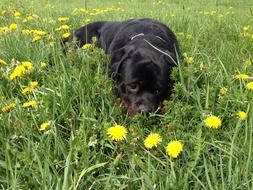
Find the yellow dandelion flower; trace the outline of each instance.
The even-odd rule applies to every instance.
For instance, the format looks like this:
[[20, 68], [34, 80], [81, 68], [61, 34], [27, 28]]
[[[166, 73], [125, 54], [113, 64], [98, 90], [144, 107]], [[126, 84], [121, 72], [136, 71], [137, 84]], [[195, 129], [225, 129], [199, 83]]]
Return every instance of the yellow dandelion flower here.
[[24, 66], [20, 65], [18, 66], [17, 66], [11, 74], [10, 77], [11, 80], [15, 79], [19, 77], [22, 77], [26, 72], [26, 68]]
[[36, 106], [39, 104], [34, 100], [30, 100], [32, 101], [25, 102], [23, 105], [24, 108], [31, 108]]
[[191, 56], [187, 57], [185, 57], [185, 60], [187, 64], [192, 64], [194, 61], [193, 57]]
[[38, 82], [36, 81], [31, 81], [29, 84], [30, 87], [33, 88], [37, 88], [38, 86]]
[[27, 87], [22, 90], [22, 94], [26, 95], [30, 93], [31, 93], [32, 89], [31, 87]]
[[120, 125], [116, 125], [107, 129], [107, 135], [113, 140], [117, 141], [121, 141], [126, 138], [127, 131], [125, 127]]
[[227, 94], [228, 89], [226, 87], [222, 87], [222, 89], [221, 87], [219, 91], [220, 95], [222, 95], [223, 96]]
[[0, 27], [0, 35], [6, 33], [8, 31], [8, 27]]
[[166, 151], [168, 155], [174, 158], [177, 158], [182, 151], [183, 149], [183, 144], [179, 141], [176, 140], [169, 142], [167, 146], [166, 147]]
[[41, 62], [40, 64], [40, 68], [43, 69], [45, 69], [47, 65], [45, 62]]
[[27, 61], [23, 61], [22, 63], [21, 61], [21, 64], [24, 68], [25, 66], [26, 71], [27, 69], [28, 71], [33, 69], [33, 64], [31, 62]]
[[13, 23], [9, 25], [9, 29], [12, 30], [16, 30], [18, 26], [17, 24]]
[[32, 42], [36, 42], [41, 40], [41, 36], [38, 36], [38, 35], [34, 37], [32, 41]]
[[40, 131], [44, 131], [48, 130], [51, 126], [52, 121], [48, 121], [44, 123], [43, 122], [40, 126], [40, 130], [39, 128]]
[[7, 64], [4, 60], [0, 59], [0, 65], [4, 65]]
[[27, 18], [27, 20], [33, 20], [34, 19], [33, 15], [28, 15]]
[[27, 87], [22, 90], [22, 94], [26, 95], [30, 93], [31, 93], [34, 88], [38, 87], [38, 82], [37, 81], [33, 81], [31, 82], [30, 82], [28, 87]]
[[20, 18], [21, 14], [20, 12], [16, 11], [14, 13], [14, 17], [16, 18]]
[[69, 32], [65, 33], [61, 36], [64, 38], [67, 38], [72, 34]]
[[59, 17], [58, 20], [60, 22], [68, 22], [69, 20], [69, 18], [67, 17]]
[[235, 75], [235, 78], [238, 79], [248, 79], [249, 77], [249, 75], [245, 74], [239, 74]]
[[253, 90], [253, 82], [250, 82], [246, 84], [246, 88], [250, 90]]
[[62, 25], [61, 28], [62, 29], [66, 30], [70, 28], [70, 26], [65, 24], [66, 25]]
[[162, 139], [160, 135], [156, 133], [152, 133], [148, 135], [148, 136], [144, 141], [144, 146], [149, 149], [153, 148], [154, 147], [158, 147], [156, 146], [162, 142]]
[[23, 29], [22, 31], [21, 29], [21, 33], [25, 35], [28, 35], [32, 33], [32, 31], [27, 29]]
[[239, 117], [240, 120], [244, 120], [247, 119], [247, 113], [246, 113], [243, 111], [239, 111], [235, 114]]
[[210, 128], [219, 128], [220, 127], [222, 123], [219, 117], [211, 115], [212, 116], [207, 117], [204, 121], [205, 125]]
[[82, 46], [82, 49], [89, 49], [94, 45], [90, 44], [86, 44]]
[[16, 107], [16, 104], [14, 103], [12, 103], [7, 105], [1, 109], [3, 113], [4, 112], [8, 112], [12, 110]]
[[91, 21], [91, 19], [87, 18], [89, 19], [85, 19], [84, 22], [86, 24], [90, 23]]
[[27, 20], [33, 20], [35, 18], [31, 15], [28, 15], [27, 18]]
[[55, 29], [57, 31], [62, 30], [66, 30], [70, 28], [70, 26], [65, 24]]
[[[33, 66], [31, 62], [27, 61], [24, 61], [23, 63], [22, 61], [20, 66], [16, 66], [20, 68], [21, 72], [21, 76], [27, 74], [28, 74], [33, 70]], [[15, 73], [15, 70], [14, 71]]]
[[34, 36], [43, 36], [47, 34], [47, 32], [46, 31], [38, 30], [31, 30], [31, 32], [32, 32]]

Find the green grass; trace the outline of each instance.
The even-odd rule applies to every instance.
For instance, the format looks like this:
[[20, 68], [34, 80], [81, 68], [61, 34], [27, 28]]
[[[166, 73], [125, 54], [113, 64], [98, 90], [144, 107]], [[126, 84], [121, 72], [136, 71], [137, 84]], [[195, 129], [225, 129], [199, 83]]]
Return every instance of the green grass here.
[[[0, 112], [0, 189], [162, 189], [199, 189], [236, 190], [253, 189], [253, 99], [253, 92], [245, 87], [250, 80], [235, 79], [235, 74], [244, 73], [252, 76], [253, 64], [253, 3], [249, 0], [225, 0], [219, 1], [197, 0], [193, 1], [187, 0], [155, 1], [150, 0], [130, 1], [83, 1], [79, 0], [65, 1], [13, 1], [1, 0], [0, 5], [0, 27], [7, 27], [12, 23], [18, 24], [17, 30], [0, 33], [0, 58], [8, 63], [0, 66], [0, 109], [10, 103], [16, 103], [16, 108], [9, 112]], [[71, 53], [66, 57], [62, 56], [59, 41], [63, 32], [54, 30], [62, 24], [56, 18], [69, 16], [71, 28], [67, 31], [72, 31], [83, 25], [86, 19], [93, 21], [102, 20], [122, 20], [138, 17], [149, 17], [157, 19], [166, 24], [177, 34], [182, 52], [194, 58], [194, 63], [188, 65], [182, 56], [177, 68], [174, 69], [172, 76], [175, 81], [172, 97], [165, 102], [166, 114], [147, 117], [139, 115], [133, 118], [128, 117], [120, 105], [114, 85], [107, 74], [109, 59], [100, 49], [80, 50]], [[28, 75], [18, 80], [10, 80], [9, 76], [18, 63], [17, 61], [31, 61], [35, 69]], [[106, 130], [116, 123], [126, 126], [128, 131], [127, 139], [121, 142], [114, 142], [106, 135]], [[169, 141], [179, 139], [184, 145], [183, 152], [176, 159], [166, 155], [165, 148]], [[148, 150], [144, 147], [143, 141], [150, 132], [159, 133], [163, 139], [162, 143], [156, 148]], [[207, 128], [203, 121], [210, 113], [222, 119], [222, 128], [214, 129]], [[47, 31], [47, 35], [38, 42], [32, 42], [33, 36], [21, 34], [21, 29], [34, 29]], [[90, 12], [94, 9], [104, 10], [109, 7], [115, 7], [107, 12], [91, 15], [87, 13], [74, 13], [74, 8], [86, 7]], [[27, 95], [23, 95], [21, 91], [31, 81], [38, 81], [40, 86]], [[39, 102], [38, 107], [27, 109], [22, 107], [22, 103], [33, 99]], [[40, 125], [48, 120], [52, 120], [52, 126], [47, 132], [39, 131]], [[246, 120], [240, 121], [235, 113], [240, 110], [246, 112], [248, 116]], [[23, 19], [33, 12], [40, 17], [22, 24]], [[219, 90], [225, 86], [228, 90], [227, 95], [220, 95]], [[14, 18], [13, 14], [16, 9], [22, 14], [19, 19]], [[44, 62], [48, 65], [44, 70], [40, 69], [40, 62]], [[54, 19], [53, 23], [45, 22], [45, 18]], [[250, 24], [248, 31], [242, 28]], [[242, 38], [241, 33], [246, 34]]]

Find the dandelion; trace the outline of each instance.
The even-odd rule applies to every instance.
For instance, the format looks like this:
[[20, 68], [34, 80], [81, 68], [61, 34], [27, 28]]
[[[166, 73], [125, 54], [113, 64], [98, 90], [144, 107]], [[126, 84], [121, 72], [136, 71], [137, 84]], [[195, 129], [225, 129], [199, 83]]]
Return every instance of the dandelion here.
[[0, 65], [4, 65], [7, 64], [4, 60], [0, 59]]
[[26, 95], [30, 93], [31, 93], [32, 89], [31, 87], [27, 87], [22, 90], [22, 94]]
[[16, 18], [20, 18], [21, 14], [20, 12], [16, 11], [14, 13], [14, 17]]
[[34, 36], [43, 36], [47, 34], [47, 32], [46, 31], [38, 30], [31, 30], [31, 32], [32, 32]]
[[27, 16], [27, 19], [30, 20], [36, 19], [40, 17], [36, 14], [31, 14]]
[[51, 125], [52, 121], [48, 121], [44, 123], [43, 122], [40, 126], [40, 130], [39, 128], [40, 131], [45, 131], [49, 129]]
[[169, 142], [167, 146], [166, 147], [166, 151], [168, 155], [174, 158], [177, 158], [182, 151], [183, 149], [183, 144], [179, 141], [176, 140]]
[[70, 27], [71, 26], [65, 24], [55, 29], [56, 31], [65, 30], [69, 29]]
[[16, 106], [16, 104], [14, 103], [12, 103], [7, 105], [0, 110], [3, 112], [9, 112], [15, 108]]
[[27, 20], [33, 20], [35, 18], [31, 15], [29, 15], [28, 17], [27, 15]]
[[18, 26], [17, 24], [13, 23], [9, 25], [9, 29], [12, 30], [16, 30]]
[[34, 37], [32, 41], [32, 42], [36, 42], [40, 40], [41, 40], [41, 36], [38, 36], [38, 35]]
[[32, 71], [33, 67], [32, 63], [27, 61], [23, 62], [22, 61], [21, 65], [18, 65], [11, 74], [10, 77], [11, 80], [16, 79], [16, 78], [24, 76], [25, 74], [29, 74]]
[[88, 43], [84, 45], [83, 44], [82, 49], [86, 49], [86, 50], [91, 48], [92, 46], [92, 44], [88, 44]]
[[245, 74], [237, 74], [236, 76], [235, 74], [235, 79], [248, 79], [249, 77], [249, 75]]
[[33, 89], [38, 87], [38, 82], [37, 81], [34, 81], [30, 82], [28, 87], [27, 87], [22, 90], [22, 94], [26, 95], [32, 92]]
[[154, 147], [158, 147], [156, 146], [161, 143], [162, 139], [160, 135], [156, 133], [153, 133], [149, 134], [147, 138], [144, 140], [144, 144], [146, 148], [150, 149]]
[[58, 20], [60, 22], [68, 22], [69, 20], [69, 18], [67, 17], [59, 17]]
[[40, 68], [43, 69], [45, 69], [47, 65], [45, 62], [41, 62], [40, 64]]
[[37, 88], [38, 86], [38, 82], [36, 81], [31, 81], [29, 84], [30, 87], [33, 88]]
[[253, 90], [253, 82], [250, 82], [246, 84], [246, 88], [250, 90]]
[[117, 141], [121, 141], [126, 138], [127, 131], [125, 127], [120, 125], [116, 125], [107, 129], [107, 135], [113, 140]]
[[88, 18], [84, 20], [84, 23], [87, 24], [91, 22], [91, 19]]
[[61, 36], [64, 38], [67, 38], [72, 34], [69, 32], [65, 33]]
[[23, 29], [22, 31], [21, 29], [21, 33], [25, 35], [28, 35], [32, 33], [32, 31], [27, 29]]
[[6, 33], [8, 31], [8, 27], [0, 27], [0, 35]]
[[70, 28], [70, 26], [65, 24], [66, 25], [62, 25], [61, 28], [61, 29], [66, 30]]
[[247, 119], [247, 113], [246, 113], [243, 111], [239, 111], [235, 114], [239, 117], [240, 120], [244, 120]]
[[21, 64], [24, 68], [25, 67], [26, 70], [29, 71], [33, 69], [33, 67], [32, 63], [28, 61], [23, 61], [25, 62], [21, 62]]
[[193, 57], [191, 56], [188, 57], [185, 53], [185, 62], [188, 64], [192, 64], [194, 61]]
[[205, 125], [210, 128], [215, 128], [215, 129], [220, 127], [222, 122], [221, 121], [219, 117], [211, 115], [212, 116], [207, 117], [204, 121]]
[[30, 100], [32, 101], [25, 102], [23, 105], [24, 108], [32, 108], [38, 105], [38, 103], [34, 100]]
[[222, 95], [223, 96], [227, 94], [228, 89], [226, 87], [222, 87], [222, 89], [221, 87], [219, 91], [220, 95]]
[[24, 66], [20, 65], [18, 66], [17, 66], [11, 74], [10, 77], [11, 80], [15, 79], [19, 77], [22, 77], [26, 72], [26, 70]]

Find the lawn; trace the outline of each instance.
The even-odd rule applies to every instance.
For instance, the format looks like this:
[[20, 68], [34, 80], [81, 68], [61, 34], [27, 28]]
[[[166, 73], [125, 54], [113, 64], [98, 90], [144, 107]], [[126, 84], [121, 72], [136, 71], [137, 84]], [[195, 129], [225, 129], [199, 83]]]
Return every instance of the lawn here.
[[[179, 190], [183, 189], [232, 190], [253, 190], [253, 185], [253, 21], [253, 2], [249, 0], [218, 0], [214, 1], [204, 0], [131, 0], [127, 1], [101, 0], [56, 0], [52, 1], [42, 0], [1, 0], [0, 5], [0, 167], [0, 189], [7, 189], [123, 189], [134, 190], [140, 189]], [[181, 51], [180, 60], [171, 77], [175, 82], [171, 98], [164, 102], [165, 114], [137, 115], [132, 118], [127, 116], [120, 104], [115, 87], [108, 74], [108, 65], [110, 58], [102, 50], [92, 46], [73, 51], [64, 56], [61, 51], [60, 40], [79, 27], [93, 21], [106, 20], [124, 20], [139, 17], [148, 17], [156, 19], [168, 25], [177, 35]], [[108, 135], [108, 129], [116, 125], [122, 125], [127, 132], [117, 142]], [[160, 141], [152, 148], [143, 143], [150, 133], [158, 134]], [[168, 144], [174, 141], [183, 145], [181, 152], [173, 156], [168, 149]]]

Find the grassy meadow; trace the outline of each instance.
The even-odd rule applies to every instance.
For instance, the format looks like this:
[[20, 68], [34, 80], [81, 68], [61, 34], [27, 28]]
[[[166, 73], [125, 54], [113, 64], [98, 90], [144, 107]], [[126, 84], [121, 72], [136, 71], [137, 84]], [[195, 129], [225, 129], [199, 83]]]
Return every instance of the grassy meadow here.
[[[253, 190], [253, 34], [253, 2], [249, 0], [191, 0], [105, 0], [56, 0], [52, 1], [42, 0], [0, 0], [0, 177], [0, 189], [71, 189], [164, 190], [198, 189], [213, 190]], [[108, 74], [108, 65], [110, 57], [104, 54], [103, 50], [94, 47], [82, 48], [63, 56], [61, 51], [60, 40], [79, 27], [93, 21], [106, 20], [123, 20], [139, 17], [148, 17], [156, 19], [168, 25], [177, 35], [181, 50], [180, 61], [171, 76], [176, 82], [170, 99], [164, 102], [165, 114], [138, 115], [133, 118], [127, 116], [120, 104], [115, 88]], [[126, 138], [116, 142], [108, 136], [107, 130], [116, 124], [124, 126], [127, 131]], [[175, 159], [166, 150], [168, 143], [175, 140], [183, 143], [183, 150]], [[144, 141], [150, 133], [158, 133], [163, 140], [153, 148], [146, 148]], [[211, 116], [216, 116], [221, 123], [212, 125], [206, 123], [206, 119]]]

